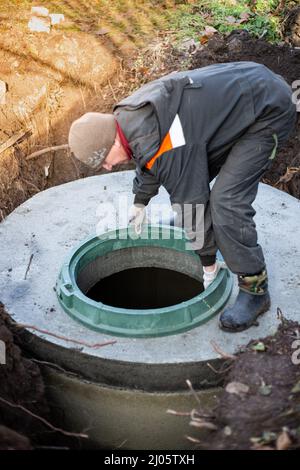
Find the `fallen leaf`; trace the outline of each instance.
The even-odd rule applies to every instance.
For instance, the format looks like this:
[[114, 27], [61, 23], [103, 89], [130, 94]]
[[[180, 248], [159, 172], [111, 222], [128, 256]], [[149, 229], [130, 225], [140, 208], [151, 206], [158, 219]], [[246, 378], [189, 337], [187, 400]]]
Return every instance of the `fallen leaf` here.
[[139, 67], [137, 70], [137, 72], [142, 74], [144, 75], [148, 73], [149, 73], [149, 68], [142, 66], [144, 67]]
[[206, 26], [204, 30], [204, 31], [201, 32], [200, 40], [200, 44], [205, 44], [214, 34], [218, 32], [219, 31], [215, 28], [211, 26]]
[[285, 450], [289, 448], [292, 444], [292, 442], [287, 432], [285, 431], [283, 431], [278, 437], [276, 441], [276, 450]]
[[246, 12], [242, 12], [240, 15], [240, 20], [237, 21], [241, 24], [247, 22], [250, 16], [250, 14]]
[[260, 442], [261, 442], [261, 438], [259, 437], [251, 437], [250, 440], [252, 443], [257, 444]]
[[295, 174], [299, 174], [300, 172], [300, 167], [288, 167], [285, 174], [282, 176], [280, 178], [276, 184], [282, 183], [286, 183], [290, 181], [294, 176]]
[[258, 390], [260, 394], [264, 396], [268, 396], [271, 395], [272, 391], [272, 385], [266, 385], [264, 384], [260, 386]]
[[255, 445], [251, 447], [251, 449], [259, 451], [268, 451], [272, 450], [273, 452], [274, 448], [270, 446], [261, 445], [259, 444], [255, 444]]
[[224, 435], [226, 436], [230, 436], [232, 433], [232, 428], [231, 430], [230, 426], [225, 426], [224, 430], [223, 431]]
[[208, 36], [204, 35], [200, 38], [200, 44], [202, 45], [208, 42], [208, 38], [209, 40]]
[[266, 350], [265, 344], [263, 342], [259, 342], [257, 343], [251, 347], [252, 350], [261, 352]]
[[298, 381], [294, 386], [291, 391], [291, 393], [296, 394], [294, 393], [299, 393], [300, 391], [300, 381]]
[[219, 31], [215, 28], [211, 26], [206, 26], [204, 30], [204, 33], [208, 36], [212, 35], [218, 32]]
[[240, 395], [248, 393], [249, 389], [249, 386], [239, 382], [231, 382], [229, 383], [228, 383], [225, 390], [229, 393], [231, 394], [235, 394]]
[[262, 435], [261, 442], [268, 443], [275, 441], [277, 436], [276, 433], [269, 431], [264, 431]]

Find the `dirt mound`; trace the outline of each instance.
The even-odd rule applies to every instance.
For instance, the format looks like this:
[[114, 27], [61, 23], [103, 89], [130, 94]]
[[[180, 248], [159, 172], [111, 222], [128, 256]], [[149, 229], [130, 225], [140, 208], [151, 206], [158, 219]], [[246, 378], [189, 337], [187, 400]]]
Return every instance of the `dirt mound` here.
[[283, 319], [276, 335], [250, 342], [243, 352], [242, 351], [232, 363], [231, 369], [226, 376], [225, 386], [214, 414], [208, 422], [214, 430], [210, 434], [208, 443], [200, 446], [212, 449], [282, 449], [299, 448], [300, 444], [299, 424], [300, 420], [300, 372], [298, 362], [300, 358], [300, 325], [296, 322], [288, 322]]
[[[45, 428], [32, 416], [19, 407], [22, 407], [39, 416], [47, 416], [49, 411], [45, 395], [44, 383], [38, 365], [32, 361], [23, 356], [20, 349], [15, 342], [14, 336], [11, 330], [9, 317], [5, 312], [1, 303], [0, 306], [0, 339], [1, 343], [0, 388], [0, 448], [30, 448], [29, 437], [34, 443], [40, 439], [40, 434], [45, 432]], [[7, 427], [15, 431], [5, 429]]]
[[300, 7], [296, 7], [289, 12], [285, 20], [284, 21], [283, 27], [283, 31], [285, 38], [295, 46], [299, 47], [300, 45]]
[[[292, 48], [287, 45], [273, 45], [261, 39], [254, 39], [247, 32], [242, 30], [233, 32], [227, 37], [216, 35], [210, 39], [206, 45], [200, 47], [193, 55], [191, 68], [201, 67], [216, 63], [239, 61], [252, 61], [263, 64], [275, 72], [283, 76], [288, 83], [292, 85], [295, 80], [299, 80], [300, 74], [300, 50]], [[278, 151], [277, 156], [270, 170], [264, 174], [263, 182], [270, 184], [279, 188], [300, 199], [300, 119], [298, 119], [298, 123], [295, 131], [286, 144]]]

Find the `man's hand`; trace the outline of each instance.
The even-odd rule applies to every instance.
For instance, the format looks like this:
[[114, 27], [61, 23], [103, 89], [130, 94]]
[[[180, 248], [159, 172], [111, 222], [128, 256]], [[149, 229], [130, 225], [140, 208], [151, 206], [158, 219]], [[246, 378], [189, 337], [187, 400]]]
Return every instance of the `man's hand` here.
[[132, 205], [129, 211], [129, 219], [128, 223], [134, 225], [136, 235], [140, 235], [142, 230], [142, 225], [144, 222], [146, 216], [146, 212], [145, 207], [143, 204], [136, 204]]
[[226, 268], [226, 266], [225, 262], [217, 260], [214, 266], [214, 268], [210, 267], [203, 267], [203, 281], [204, 289], [207, 289], [210, 284], [215, 280], [221, 268]]

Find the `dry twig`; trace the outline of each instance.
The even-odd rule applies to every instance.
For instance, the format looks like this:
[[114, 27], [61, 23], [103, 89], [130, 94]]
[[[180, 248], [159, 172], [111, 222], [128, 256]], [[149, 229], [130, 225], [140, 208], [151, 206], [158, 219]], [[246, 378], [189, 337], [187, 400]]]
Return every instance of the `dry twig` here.
[[110, 89], [114, 100], [117, 101], [117, 98], [115, 94], [114, 90], [110, 81], [109, 79], [108, 81], [109, 87]]
[[222, 350], [212, 339], [210, 342], [213, 348], [222, 358], [231, 360], [235, 360], [238, 358], [235, 356], [230, 354], [223, 351]]
[[218, 429], [218, 427], [212, 423], [201, 420], [192, 420], [189, 424], [192, 426], [203, 429], [214, 430], [214, 431]]
[[186, 436], [188, 435], [184, 436], [186, 437], [186, 439], [193, 443], [195, 443], [200, 444], [201, 442], [201, 441], [197, 439], [190, 436]]
[[44, 154], [52, 151], [56, 151], [65, 149], [65, 150], [69, 149], [69, 145], [67, 144], [64, 144], [55, 146], [48, 147], [43, 149], [32, 153], [28, 156], [27, 155], [26, 160], [34, 159], [35, 158]]
[[36, 192], [40, 192], [42, 190], [39, 188], [33, 183], [29, 181], [22, 177], [20, 179], [25, 183], [33, 188]]
[[166, 413], [177, 416], [189, 416], [192, 414], [189, 412], [177, 412], [176, 410], [168, 409], [167, 409]]
[[47, 361], [37, 360], [39, 359], [33, 358], [31, 356], [30, 360], [34, 362], [43, 366], [44, 365], [54, 368], [62, 372], [72, 376], [77, 377], [78, 375], [72, 372], [66, 370], [62, 367], [57, 364]]
[[199, 404], [201, 404], [200, 400], [197, 394], [194, 389], [190, 380], [186, 380], [186, 382], [188, 386], [194, 397]]
[[0, 396], [0, 401], [10, 407], [20, 409], [32, 417], [40, 421], [48, 427], [54, 431], [62, 434], [68, 436], [82, 438], [86, 438], [90, 437], [86, 434], [80, 433], [73, 433], [66, 431], [63, 430], [54, 426], [45, 419], [37, 415], [21, 405], [13, 403], [1, 397]]
[[232, 367], [232, 365], [229, 366], [223, 370], [218, 370], [213, 367], [210, 363], [207, 363], [207, 365], [214, 373], [219, 375], [227, 373]]
[[15, 326], [19, 328], [30, 329], [34, 330], [39, 332], [68, 342], [72, 342], [76, 344], [90, 348], [98, 348], [109, 345], [114, 344], [118, 341], [114, 340], [113, 340], [102, 343], [98, 343], [92, 344], [77, 340], [65, 337], [65, 336], [58, 335], [47, 330], [42, 329], [30, 324], [23, 324], [17, 323]]
[[213, 415], [201, 410], [202, 409], [193, 409], [190, 414], [192, 420], [197, 419], [209, 418], [209, 419], [213, 418]]
[[282, 187], [293, 179], [295, 175], [299, 175], [300, 173], [300, 167], [287, 167], [286, 172], [283, 176], [282, 175], [276, 183], [275, 183], [274, 187], [280, 188]]

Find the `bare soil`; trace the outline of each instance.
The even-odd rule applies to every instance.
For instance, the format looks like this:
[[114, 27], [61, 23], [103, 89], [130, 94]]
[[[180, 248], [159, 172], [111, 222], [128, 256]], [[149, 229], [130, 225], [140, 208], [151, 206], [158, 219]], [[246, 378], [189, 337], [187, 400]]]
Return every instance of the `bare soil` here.
[[215, 427], [201, 447], [212, 449], [247, 449], [282, 450], [300, 448], [300, 370], [299, 366], [300, 354], [300, 323], [287, 321], [283, 318], [276, 334], [259, 340], [251, 341], [245, 349], [238, 354], [225, 375], [224, 388], [214, 413], [209, 420]]
[[286, 17], [282, 27], [284, 35], [287, 41], [291, 43], [296, 47], [300, 47], [300, 7], [296, 7], [289, 11], [289, 12]]
[[[193, 439], [201, 439], [195, 448], [214, 449], [257, 449], [261, 450], [290, 449], [299, 449], [300, 443], [300, 323], [285, 320], [282, 316], [276, 335], [252, 341], [235, 356], [235, 360], [225, 358], [222, 368], [223, 391], [212, 415], [200, 409], [197, 410], [197, 424], [204, 428], [205, 434], [193, 427], [190, 434]], [[0, 340], [5, 342], [7, 350], [7, 366], [1, 366], [0, 385], [0, 449], [30, 449], [42, 446], [49, 448], [53, 445], [71, 448], [79, 444], [74, 441], [49, 432], [47, 428], [24, 410], [25, 409], [51, 422], [51, 417], [45, 393], [45, 389], [40, 369], [37, 364], [23, 355], [18, 345], [20, 333], [11, 322], [2, 305], [0, 305]], [[11, 407], [21, 405], [23, 409]], [[3, 400], [10, 402], [9, 406]], [[213, 429], [207, 431], [208, 426]]]
[[2, 304], [0, 302], [0, 341], [4, 342], [6, 349], [6, 364], [0, 364], [0, 449], [29, 449], [32, 447], [31, 442], [36, 443], [43, 440], [42, 434], [45, 438], [46, 429], [37, 419], [19, 407], [23, 407], [30, 412], [45, 418], [49, 415], [49, 410], [46, 397], [44, 384], [39, 367], [35, 362], [26, 358], [19, 347], [16, 343], [16, 336], [14, 337], [11, 321], [6, 313]]

